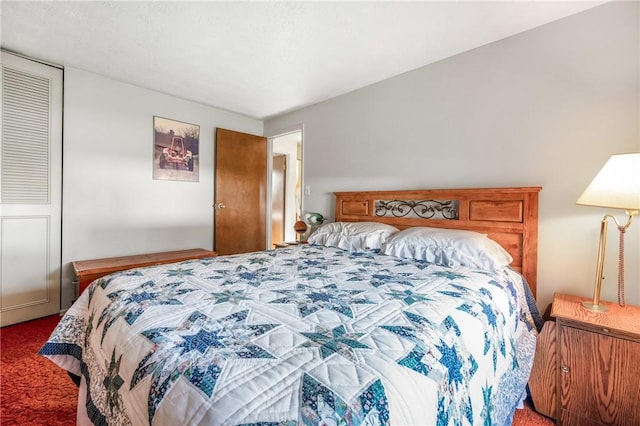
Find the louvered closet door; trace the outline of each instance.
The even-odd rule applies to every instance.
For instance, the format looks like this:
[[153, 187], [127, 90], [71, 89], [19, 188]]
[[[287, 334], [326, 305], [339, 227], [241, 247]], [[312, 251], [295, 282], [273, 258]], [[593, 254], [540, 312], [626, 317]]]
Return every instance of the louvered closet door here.
[[0, 131], [2, 138], [0, 154], [0, 323], [3, 326], [60, 312], [61, 215], [62, 85], [62, 70], [1, 52], [1, 118]]

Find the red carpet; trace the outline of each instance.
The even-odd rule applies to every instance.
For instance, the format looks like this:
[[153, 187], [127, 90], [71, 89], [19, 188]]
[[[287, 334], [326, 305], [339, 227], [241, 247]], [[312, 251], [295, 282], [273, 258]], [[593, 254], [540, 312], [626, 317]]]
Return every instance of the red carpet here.
[[[10, 326], [0, 329], [0, 351], [1, 355], [0, 372], [0, 425], [56, 426], [74, 425], [76, 417], [77, 389], [67, 374], [47, 359], [39, 355], [38, 352], [61, 318], [57, 315]], [[528, 408], [517, 412], [512, 426], [545, 426], [554, 425], [554, 422]]]
[[74, 425], [76, 417], [77, 389], [66, 372], [38, 354], [38, 352], [61, 318], [57, 315], [6, 327], [0, 329], [0, 425], [48, 425], [53, 426]]
[[516, 410], [512, 426], [551, 426], [555, 425], [555, 421], [544, 416], [539, 414], [533, 410], [528, 402], [525, 402], [525, 409]]

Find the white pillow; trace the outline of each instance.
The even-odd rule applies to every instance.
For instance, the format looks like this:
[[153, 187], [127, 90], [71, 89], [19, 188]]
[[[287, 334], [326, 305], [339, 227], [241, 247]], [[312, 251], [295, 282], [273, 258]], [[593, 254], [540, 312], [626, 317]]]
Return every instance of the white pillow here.
[[312, 244], [316, 244], [344, 249], [354, 251], [379, 250], [390, 235], [398, 232], [398, 229], [392, 226], [375, 222], [336, 222], [325, 224], [321, 226], [309, 237], [308, 242]]
[[403, 230], [391, 236], [382, 248], [381, 253], [398, 257], [415, 259], [446, 266], [465, 266], [492, 271], [509, 265], [513, 260], [510, 254], [494, 240], [489, 239], [487, 235], [471, 231], [421, 227], [415, 227]]

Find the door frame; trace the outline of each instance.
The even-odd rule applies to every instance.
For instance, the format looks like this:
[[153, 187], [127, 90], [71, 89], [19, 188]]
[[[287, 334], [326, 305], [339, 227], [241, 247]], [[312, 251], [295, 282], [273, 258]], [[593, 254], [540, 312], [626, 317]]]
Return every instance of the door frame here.
[[[270, 247], [271, 241], [271, 217], [272, 211], [271, 207], [272, 199], [272, 193], [271, 189], [272, 185], [272, 177], [273, 169], [271, 160], [273, 153], [273, 139], [295, 133], [300, 133], [301, 167], [300, 174], [301, 185], [300, 204], [300, 209], [302, 217], [304, 217], [304, 165], [305, 161], [304, 156], [304, 124], [299, 124], [275, 131], [265, 136], [267, 137], [268, 145], [267, 150], [268, 154], [267, 185], [268, 189], [267, 200], [267, 223], [269, 224], [267, 227], [267, 247]], [[292, 167], [290, 160], [287, 167]]]
[[[280, 185], [277, 181], [272, 181], [271, 189], [272, 193], [272, 201], [271, 205], [272, 211], [272, 215], [270, 221], [267, 225], [271, 228], [271, 239], [269, 247], [273, 247], [276, 244], [286, 240], [286, 218], [289, 211], [287, 208], [287, 202], [288, 192], [290, 189], [287, 180], [287, 176], [290, 160], [289, 154], [273, 153], [271, 157], [271, 164], [274, 169], [271, 174], [273, 179], [280, 174]], [[280, 225], [278, 230], [280, 235], [274, 235], [274, 223], [276, 223], [276, 219], [273, 215], [273, 208], [277, 206], [281, 212]], [[275, 194], [281, 195], [277, 198]], [[282, 205], [278, 205], [280, 200]], [[276, 170], [276, 164], [279, 164]]]

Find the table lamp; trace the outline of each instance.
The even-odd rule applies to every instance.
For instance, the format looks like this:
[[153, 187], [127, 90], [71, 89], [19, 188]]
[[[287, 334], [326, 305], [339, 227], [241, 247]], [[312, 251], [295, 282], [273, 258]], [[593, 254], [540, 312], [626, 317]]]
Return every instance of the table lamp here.
[[297, 239], [300, 243], [302, 240], [303, 236], [307, 230], [308, 229], [307, 225], [304, 221], [300, 220], [297, 220], [294, 225], [294, 229], [297, 235]]
[[619, 240], [618, 281], [618, 302], [621, 306], [625, 306], [624, 295], [624, 236], [626, 231], [632, 223], [633, 216], [637, 214], [640, 209], [640, 153], [614, 154], [605, 164], [577, 201], [576, 204], [580, 205], [621, 209], [625, 210], [628, 217], [626, 224], [622, 225], [618, 222], [617, 218], [611, 214], [605, 214], [601, 221], [593, 300], [583, 302], [583, 306], [589, 310], [603, 312], [608, 310], [606, 306], [600, 303], [600, 294], [602, 286], [608, 222], [609, 218], [614, 221], [620, 233]]

